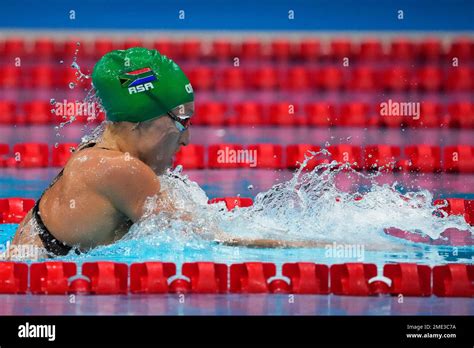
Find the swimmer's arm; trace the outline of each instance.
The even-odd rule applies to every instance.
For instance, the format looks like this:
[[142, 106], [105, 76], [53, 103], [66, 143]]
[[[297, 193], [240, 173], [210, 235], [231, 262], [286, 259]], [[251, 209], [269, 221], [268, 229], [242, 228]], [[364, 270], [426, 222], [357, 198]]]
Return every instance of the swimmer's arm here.
[[107, 170], [102, 173], [101, 178], [97, 185], [97, 191], [105, 196], [116, 209], [125, 215], [135, 223], [142, 218], [145, 212], [145, 207], [147, 200], [151, 197], [157, 197], [157, 201], [156, 211], [167, 211], [173, 213], [176, 211], [170, 201], [160, 192], [161, 188], [159, 179], [155, 173], [147, 166], [142, 162], [132, 157], [126, 161], [120, 158], [114, 159], [115, 163], [109, 163]]
[[241, 246], [251, 248], [309, 248], [322, 247], [327, 244], [323, 243], [314, 241], [286, 241], [282, 240], [260, 239], [255, 239], [233, 238], [227, 238], [223, 240], [216, 240], [216, 242], [229, 246]]

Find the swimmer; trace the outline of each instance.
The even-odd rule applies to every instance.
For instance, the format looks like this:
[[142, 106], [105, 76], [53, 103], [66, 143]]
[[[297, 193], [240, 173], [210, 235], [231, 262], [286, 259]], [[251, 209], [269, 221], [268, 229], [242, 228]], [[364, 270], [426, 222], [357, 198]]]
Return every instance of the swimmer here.
[[[20, 224], [11, 245], [27, 245], [43, 248], [47, 257], [67, 255], [73, 248], [76, 253], [84, 252], [94, 247], [113, 243], [125, 235], [133, 223], [137, 222], [144, 214], [145, 203], [149, 197], [157, 197], [157, 211], [165, 211], [172, 214], [177, 212], [166, 192], [161, 191], [159, 176], [172, 165], [174, 156], [181, 146], [188, 146], [190, 135], [189, 125], [194, 111], [194, 93], [188, 78], [177, 64], [157, 51], [137, 47], [126, 50], [115, 50], [104, 55], [95, 66], [92, 75], [93, 85], [105, 111], [108, 122], [99, 141], [81, 144]], [[306, 243], [297, 242], [293, 243], [268, 240], [244, 240], [227, 237], [224, 233], [216, 231], [216, 240], [225, 244], [255, 247], [290, 247], [311, 246]]]

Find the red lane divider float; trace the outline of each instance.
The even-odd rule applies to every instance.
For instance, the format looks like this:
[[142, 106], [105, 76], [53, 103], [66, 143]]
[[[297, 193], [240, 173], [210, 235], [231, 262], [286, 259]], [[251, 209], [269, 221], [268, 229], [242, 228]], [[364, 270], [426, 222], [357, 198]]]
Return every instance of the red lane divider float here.
[[34, 294], [65, 294], [69, 292], [69, 279], [77, 274], [77, 267], [75, 263], [71, 262], [43, 262], [41, 263], [35, 263], [30, 266], [30, 291]]
[[221, 202], [225, 202], [226, 207], [229, 211], [235, 208], [236, 207], [248, 207], [252, 205], [254, 201], [250, 198], [244, 197], [226, 197], [224, 198], [214, 198], [208, 201], [209, 204], [213, 204]]
[[0, 223], [20, 223], [31, 208], [34, 206], [35, 202], [33, 199], [15, 198], [7, 198], [5, 199], [0, 199]]
[[447, 297], [474, 297], [474, 265], [452, 264], [437, 266], [433, 267], [433, 292], [436, 296]]
[[[405, 147], [403, 156], [402, 148], [398, 146], [379, 144], [364, 147], [354, 145], [340, 144], [327, 147], [332, 156], [320, 156], [311, 160], [305, 169], [313, 169], [316, 165], [334, 160], [343, 163], [349, 162], [357, 170], [370, 170], [389, 171], [393, 170], [411, 172], [434, 173], [444, 172], [464, 174], [469, 173], [474, 173], [474, 146], [468, 145], [462, 145], [448, 146], [442, 149], [438, 146], [422, 145], [413, 145]], [[188, 169], [229, 169], [246, 168], [269, 169], [292, 169], [297, 168], [297, 162], [302, 163], [310, 151], [316, 152], [320, 150], [319, 146], [312, 144], [291, 144], [285, 147], [277, 144], [250, 144], [245, 146], [238, 144], [213, 144], [206, 148], [202, 145], [191, 145], [183, 147], [176, 155], [174, 166], [179, 164]], [[51, 147], [51, 152], [48, 144], [38, 143], [21, 143], [13, 146], [11, 154], [9, 144], [0, 144], [0, 167], [32, 168], [45, 167], [61, 167], [65, 165], [71, 155], [71, 149], [76, 148], [78, 144], [70, 143], [60, 144], [56, 147]]]
[[228, 266], [224, 264], [218, 264], [210, 262], [198, 262], [194, 263], [184, 263], [182, 267], [182, 274], [190, 279], [190, 291], [196, 293], [226, 293], [228, 289], [228, 279], [227, 274], [228, 270]]
[[22, 294], [27, 292], [28, 286], [28, 265], [24, 263], [10, 262], [0, 262], [0, 293], [18, 294]]
[[384, 266], [384, 276], [392, 280], [392, 285], [390, 288], [390, 294], [395, 295], [402, 294], [406, 296], [431, 296], [431, 270], [429, 266], [419, 265], [412, 263], [401, 263], [399, 264], [389, 264]]
[[276, 267], [273, 263], [250, 262], [239, 264], [234, 264], [230, 266], [230, 291], [236, 293], [266, 293], [270, 290], [268, 282], [268, 279], [276, 275]]
[[290, 280], [290, 292], [298, 294], [329, 294], [329, 266], [302, 262], [299, 263], [287, 263], [282, 266], [282, 275], [288, 277]]
[[280, 293], [307, 294], [329, 294], [355, 296], [399, 295], [412, 296], [470, 297], [474, 297], [474, 265], [458, 264], [449, 264], [432, 267], [410, 263], [386, 264], [383, 268], [383, 275], [378, 273], [376, 264], [354, 263], [336, 264], [330, 266], [305, 262], [283, 264], [281, 270], [282, 277], [277, 275], [277, 267], [274, 263], [251, 262], [230, 265], [208, 262], [184, 263], [181, 269], [182, 276], [177, 274], [176, 264], [171, 263], [153, 262], [135, 263], [130, 265], [105, 261], [86, 263], [82, 264], [82, 275], [77, 274], [78, 266], [71, 262], [49, 261], [30, 264], [13, 262], [0, 262], [0, 293], [7, 294], [56, 294], [79, 293], [87, 294], [192, 293]]
[[375, 289], [370, 287], [369, 280], [377, 276], [377, 268], [375, 264], [351, 263], [344, 264], [332, 265], [330, 268], [330, 276], [331, 292], [337, 295], [367, 296], [375, 294]]
[[168, 280], [170, 277], [176, 274], [176, 265], [172, 263], [152, 262], [147, 262], [143, 263], [135, 263], [130, 266], [130, 293], [166, 293], [169, 291]]
[[84, 263], [82, 267], [82, 274], [90, 279], [90, 289], [92, 294], [127, 294], [128, 276], [128, 267], [126, 264], [102, 261], [98, 262]]

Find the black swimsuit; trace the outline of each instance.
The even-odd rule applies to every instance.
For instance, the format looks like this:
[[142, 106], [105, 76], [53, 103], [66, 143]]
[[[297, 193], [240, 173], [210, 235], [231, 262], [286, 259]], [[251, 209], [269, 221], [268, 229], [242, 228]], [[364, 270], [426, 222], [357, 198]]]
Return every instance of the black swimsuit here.
[[[63, 168], [36, 202], [32, 210], [32, 216], [35, 220], [39, 229], [39, 236], [45, 248], [49, 255], [54, 256], [64, 256], [68, 254], [73, 248], [55, 238], [45, 225], [42, 219], [40, 214], [39, 207], [40, 201], [47, 189], [51, 188], [58, 180], [63, 174], [64, 168]], [[85, 148], [95, 147], [96, 143], [92, 142], [91, 143], [87, 143], [77, 149], [76, 151], [79, 151]], [[80, 254], [80, 250], [75, 249], [76, 254]], [[99, 147], [100, 148], [110, 150], [110, 149]]]

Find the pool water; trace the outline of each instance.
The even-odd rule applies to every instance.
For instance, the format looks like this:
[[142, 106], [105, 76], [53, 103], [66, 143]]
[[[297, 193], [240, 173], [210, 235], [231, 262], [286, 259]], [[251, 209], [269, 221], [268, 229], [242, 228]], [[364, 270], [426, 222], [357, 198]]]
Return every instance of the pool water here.
[[[391, 178], [369, 175], [342, 168], [334, 164], [323, 165], [312, 171], [280, 171], [258, 170], [246, 171], [224, 170], [190, 171], [189, 177], [179, 167], [161, 178], [164, 189], [171, 193], [172, 198], [179, 210], [191, 212], [197, 218], [191, 223], [184, 222], [178, 217], [169, 217], [158, 214], [146, 217], [134, 225], [123, 239], [111, 245], [101, 246], [78, 256], [73, 253], [61, 259], [79, 262], [99, 260], [109, 260], [129, 263], [147, 260], [158, 260], [179, 264], [196, 261], [211, 261], [228, 264], [249, 261], [273, 262], [278, 265], [288, 262], [302, 261], [328, 264], [348, 262], [362, 262], [375, 263], [381, 267], [388, 262], [414, 262], [422, 264], [435, 265], [446, 263], [472, 263], [474, 251], [472, 246], [438, 246], [412, 242], [385, 234], [384, 229], [394, 227], [416, 233], [424, 233], [435, 239], [442, 237], [442, 232], [448, 228], [473, 231], [463, 218], [458, 216], [442, 217], [434, 216], [433, 195], [429, 190], [406, 185], [411, 178], [400, 176], [396, 182]], [[2, 182], [8, 189], [7, 196], [37, 197], [48, 183], [55, 170], [49, 169], [19, 171], [14, 169], [3, 172]], [[228, 236], [241, 238], [320, 242], [319, 247], [275, 249], [227, 246], [216, 242], [216, 231], [224, 231]], [[242, 196], [254, 196], [255, 202], [251, 208], [238, 208], [228, 213], [223, 204], [207, 205], [209, 196], [205, 190], [217, 191], [217, 196], [226, 196], [244, 192]], [[0, 242], [4, 244], [12, 237], [17, 225], [3, 224], [0, 229]], [[245, 189], [236, 192], [230, 190], [248, 185]], [[263, 191], [258, 194], [254, 194], [255, 186]], [[35, 172], [42, 174], [31, 180]], [[200, 188], [199, 181], [208, 183]], [[315, 156], [325, 156], [324, 151]], [[222, 184], [232, 183], [231, 188]], [[266, 189], [265, 185], [275, 185]], [[21, 173], [20, 179], [14, 176]], [[250, 183], [254, 189], [248, 189]]]

